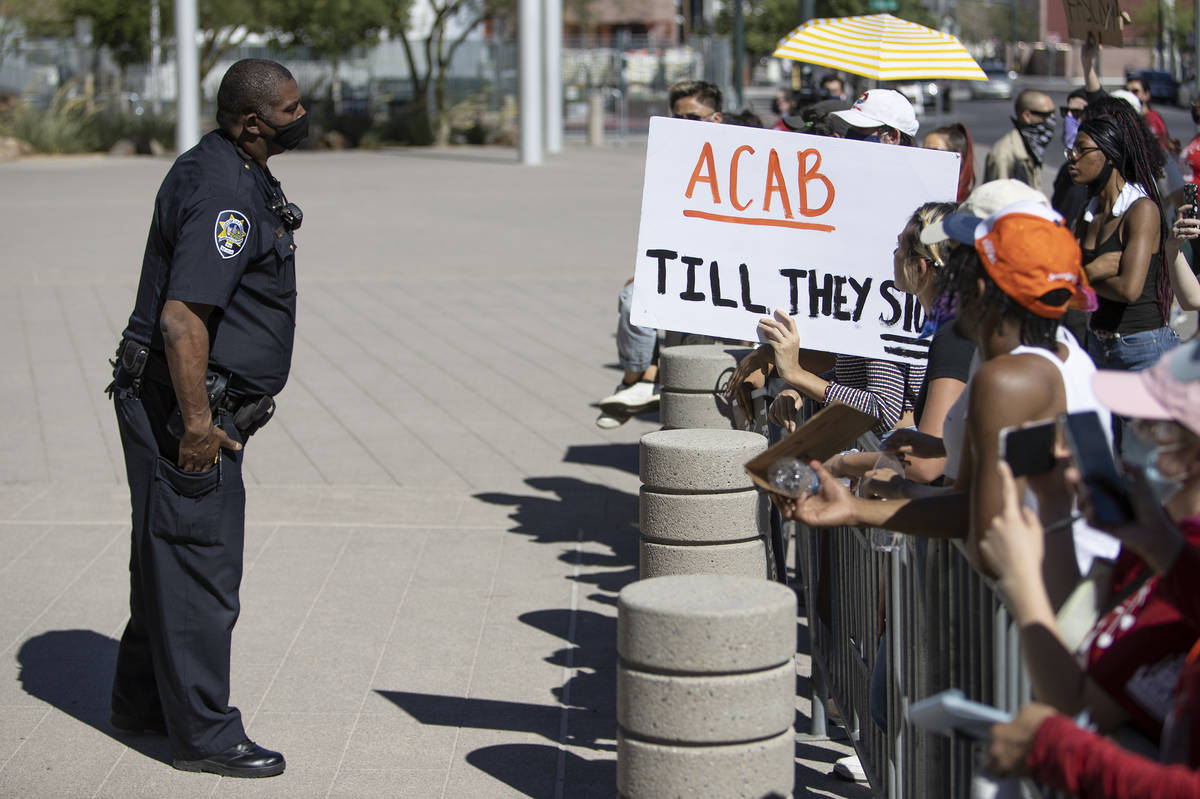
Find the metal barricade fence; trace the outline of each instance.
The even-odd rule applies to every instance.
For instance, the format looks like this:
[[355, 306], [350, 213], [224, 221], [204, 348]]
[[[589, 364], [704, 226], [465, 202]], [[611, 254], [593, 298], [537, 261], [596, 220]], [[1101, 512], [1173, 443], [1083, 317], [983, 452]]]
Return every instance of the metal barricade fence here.
[[[813, 736], [823, 736], [830, 699], [853, 742], [876, 797], [970, 797], [982, 747], [963, 738], [950, 739], [909, 725], [906, 714], [909, 704], [947, 688], [959, 688], [968, 698], [1014, 712], [1030, 697], [1030, 684], [1021, 660], [1017, 631], [994, 586], [971, 565], [960, 542], [903, 536], [901, 547], [886, 553], [871, 548], [871, 530], [849, 527], [815, 530], [794, 523], [794, 549], [797, 578], [801, 583], [807, 612], [812, 663]], [[879, 656], [884, 658], [885, 689], [874, 710], [887, 718], [882, 728], [871, 716], [871, 681]], [[863, 451], [878, 450], [878, 439], [868, 432], [856, 445]], [[1029, 783], [1022, 784], [1024, 796], [1038, 796]], [[886, 634], [886, 648], [878, 646]]]

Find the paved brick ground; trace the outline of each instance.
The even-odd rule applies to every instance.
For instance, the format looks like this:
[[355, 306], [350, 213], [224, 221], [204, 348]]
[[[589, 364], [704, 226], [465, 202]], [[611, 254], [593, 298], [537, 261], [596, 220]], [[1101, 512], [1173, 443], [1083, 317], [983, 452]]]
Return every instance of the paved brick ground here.
[[[640, 197], [643, 147], [594, 150], [573, 149], [538, 169], [521, 169], [504, 149], [291, 155], [272, 163], [307, 218], [299, 236], [300, 307], [295, 365], [277, 415], [247, 450], [248, 523], [242, 618], [235, 632], [233, 697], [256, 740], [285, 751], [290, 765], [282, 778], [249, 782], [173, 771], [163, 740], [116, 736], [107, 725], [107, 695], [118, 638], [127, 615], [128, 502], [116, 426], [103, 390], [113, 348], [130, 309], [155, 190], [170, 162], [150, 159], [34, 159], [1, 166], [0, 379], [6, 409], [0, 444], [0, 797], [312, 796], [317, 797], [613, 797], [615, 594], [634, 576], [638, 438], [656, 423], [642, 418], [610, 433], [596, 429], [591, 404], [616, 382], [612, 334], [617, 287], [631, 271]], [[843, 748], [800, 745], [797, 796], [865, 795], [867, 791], [823, 777]]]

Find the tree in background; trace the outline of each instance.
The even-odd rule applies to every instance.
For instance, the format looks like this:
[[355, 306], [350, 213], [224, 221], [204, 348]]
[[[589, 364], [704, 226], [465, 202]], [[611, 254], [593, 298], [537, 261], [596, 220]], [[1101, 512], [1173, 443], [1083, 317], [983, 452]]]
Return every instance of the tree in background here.
[[[958, 0], [956, 15], [960, 39], [965, 42], [978, 43], [993, 41], [999, 44], [1004, 42], [1033, 41], [1037, 39], [1038, 11], [1036, 3], [1025, 0], [1015, 0], [995, 3], [991, 0]], [[1001, 44], [999, 56], [1003, 56], [1003, 48]]]
[[[1155, 50], [1159, 44], [1161, 24], [1161, 39], [1164, 46], [1164, 63], [1158, 68], [1171, 71], [1171, 42], [1179, 50], [1187, 50], [1186, 44], [1195, 31], [1195, 5], [1152, 3], [1146, 3], [1129, 8], [1133, 26], [1126, 25], [1126, 45], [1138, 43]], [[1189, 56], [1185, 51], [1182, 55], [1186, 64]]]
[[23, 20], [24, 4], [14, 0], [0, 0], [0, 66], [6, 58], [17, 51], [25, 34], [25, 24]]
[[90, 18], [93, 46], [107, 48], [115, 61], [122, 70], [133, 64], [143, 63], [149, 59], [150, 39], [149, 23], [150, 11], [150, 0], [60, 0], [59, 5], [61, 12], [60, 19], [68, 36], [73, 29], [74, 20], [81, 18]]
[[[379, 33], [388, 28], [396, 15], [394, 0], [254, 0], [270, 21], [273, 41], [284, 47], [302, 46], [312, 57], [327, 61], [331, 69], [327, 96], [334, 112], [340, 111], [341, 99], [340, 61], [356, 48], [378, 41]], [[234, 0], [212, 0], [216, 2], [230, 2]]]
[[[237, 0], [197, 0], [197, 9], [199, 33], [201, 38], [199, 56], [199, 75], [202, 83], [218, 62], [242, 44], [249, 34], [265, 32], [274, 22], [270, 12], [275, 9]], [[161, 0], [161, 18], [164, 22], [164, 39], [171, 39], [173, 30], [173, 3], [169, 0]]]
[[[450, 122], [447, 77], [456, 52], [485, 19], [511, 15], [515, 0], [424, 0], [418, 16], [411, 0], [198, 0], [201, 80], [251, 33], [264, 33], [282, 48], [302, 48], [313, 58], [326, 60], [330, 65], [329, 98], [336, 110], [340, 99], [339, 62], [357, 48], [375, 43], [385, 32], [400, 41], [409, 67], [412, 91], [413, 143], [449, 142]], [[94, 46], [107, 48], [121, 67], [150, 60], [150, 0], [0, 0], [0, 14], [20, 3], [16, 16], [28, 25], [36, 16], [37, 35], [72, 37], [76, 18], [91, 19]], [[173, 0], [160, 0], [164, 41], [172, 35]], [[0, 47], [5, 41], [0, 27]]]
[[[428, 30], [411, 30], [414, 6], [406, 0], [401, 0], [402, 4], [396, 6], [395, 21], [390, 32], [400, 40], [408, 63], [418, 130], [439, 145], [448, 144], [450, 137], [450, 111], [446, 94], [446, 78], [455, 54], [473, 31], [488, 18], [512, 15], [513, 0], [427, 0]], [[421, 58], [417, 55], [419, 46]]]
[[[5, 15], [6, 7], [14, 10], [14, 16], [22, 20], [31, 36], [55, 36], [69, 38], [74, 34], [75, 20], [85, 18], [91, 20], [93, 46], [107, 48], [121, 68], [148, 61], [151, 43], [150, 24], [150, 0], [7, 0], [6, 5], [0, 5], [0, 15]], [[249, 4], [240, 0], [198, 0], [197, 9], [200, 39], [199, 68], [201, 82], [222, 58], [242, 43], [248, 34], [266, 31], [273, 23], [270, 13], [277, 9], [266, 2]], [[162, 42], [172, 40], [174, 8], [172, 0], [159, 0]]]

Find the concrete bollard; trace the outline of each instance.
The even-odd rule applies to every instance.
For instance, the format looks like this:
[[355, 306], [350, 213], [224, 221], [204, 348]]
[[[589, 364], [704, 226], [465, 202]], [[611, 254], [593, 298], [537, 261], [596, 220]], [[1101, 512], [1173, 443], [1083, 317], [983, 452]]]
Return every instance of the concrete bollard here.
[[660, 356], [660, 375], [661, 393], [660, 416], [664, 429], [709, 428], [733, 428], [732, 421], [718, 410], [716, 390], [723, 387], [738, 360], [747, 350], [724, 344], [705, 344], [664, 347]]
[[793, 732], [795, 697], [796, 598], [792, 591], [779, 583], [723, 575], [678, 575], [639, 581], [623, 588], [618, 601], [618, 663], [617, 682], [618, 751], [617, 784], [622, 799], [678, 799], [787, 797], [793, 791], [795, 744]]
[[768, 441], [759, 434], [745, 431], [702, 429], [659, 430], [642, 436], [640, 448], [640, 475], [643, 484], [639, 498], [640, 552], [639, 572], [641, 578], [701, 573], [763, 578], [768, 576], [765, 536], [769, 518], [769, 500], [757, 491], [742, 465], [766, 449]]
[[605, 104], [605, 97], [601, 92], [595, 91], [588, 96], [587, 143], [589, 147], [600, 147], [604, 145], [606, 115]]

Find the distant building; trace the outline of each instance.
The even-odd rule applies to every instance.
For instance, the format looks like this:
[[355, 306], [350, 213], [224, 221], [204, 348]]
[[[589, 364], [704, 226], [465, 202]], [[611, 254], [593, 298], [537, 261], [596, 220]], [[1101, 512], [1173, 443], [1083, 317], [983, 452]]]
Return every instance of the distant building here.
[[567, 2], [564, 9], [564, 34], [569, 37], [587, 37], [601, 45], [618, 45], [623, 40], [643, 41], [648, 40], [666, 45], [677, 42], [679, 34], [676, 0], [590, 0], [577, 5]]

